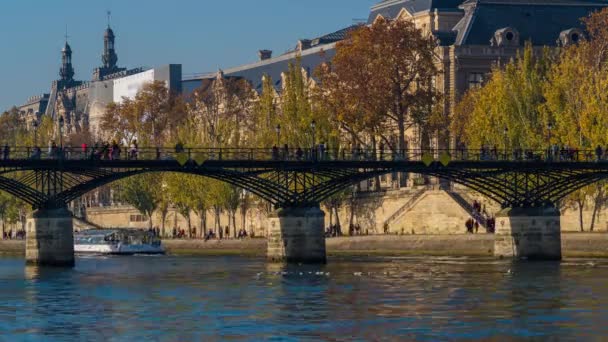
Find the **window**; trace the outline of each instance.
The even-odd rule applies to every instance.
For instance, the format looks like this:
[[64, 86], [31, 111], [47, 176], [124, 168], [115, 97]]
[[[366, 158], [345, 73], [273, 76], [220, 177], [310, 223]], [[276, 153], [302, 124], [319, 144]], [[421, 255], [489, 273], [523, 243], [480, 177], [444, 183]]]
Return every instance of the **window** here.
[[141, 215], [137, 214], [139, 215], [130, 215], [130, 222], [146, 222], [148, 220], [146, 216], [145, 215]]
[[579, 36], [577, 33], [573, 33], [571, 36], [571, 40], [575, 43], [578, 42], [580, 37]]
[[479, 88], [482, 86], [484, 77], [484, 73], [470, 73], [468, 76], [468, 88]]

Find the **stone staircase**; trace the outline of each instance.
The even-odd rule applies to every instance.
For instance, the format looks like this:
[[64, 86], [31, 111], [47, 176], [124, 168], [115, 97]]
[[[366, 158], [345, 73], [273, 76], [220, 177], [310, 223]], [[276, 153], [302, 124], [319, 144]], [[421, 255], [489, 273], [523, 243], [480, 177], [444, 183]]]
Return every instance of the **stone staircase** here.
[[411, 198], [398, 209], [390, 216], [384, 221], [383, 226], [391, 225], [394, 222], [398, 220], [406, 213], [411, 210], [416, 202], [427, 190], [426, 188], [423, 188], [414, 193]]
[[96, 224], [90, 222], [85, 219], [74, 216], [73, 217], [73, 223], [74, 229], [80, 230], [95, 229], [105, 229], [105, 228]]
[[475, 214], [472, 204], [472, 200], [465, 199], [461, 193], [451, 190], [446, 190], [446, 193], [457, 203], [470, 215], [476, 219], [483, 228], [487, 228], [487, 221], [483, 216]]

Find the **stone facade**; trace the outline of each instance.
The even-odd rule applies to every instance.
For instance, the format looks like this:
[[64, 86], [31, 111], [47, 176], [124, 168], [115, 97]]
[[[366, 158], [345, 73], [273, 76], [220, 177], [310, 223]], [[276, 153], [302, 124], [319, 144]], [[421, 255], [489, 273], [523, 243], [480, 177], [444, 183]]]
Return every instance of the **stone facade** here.
[[[464, 224], [471, 214], [451, 197], [447, 191], [430, 189], [424, 186], [411, 188], [375, 193], [364, 193], [359, 195], [356, 204], [356, 214], [352, 222], [361, 225], [362, 233], [377, 234], [384, 234], [385, 223], [388, 227], [387, 235], [418, 235], [461, 234], [466, 231]], [[149, 224], [148, 220], [130, 206], [111, 206], [86, 208], [86, 217], [88, 221], [103, 227], [147, 228]], [[252, 209], [247, 212], [245, 227], [249, 234], [259, 237], [266, 237], [270, 226], [268, 214], [257, 209]], [[490, 214], [498, 214], [501, 210], [500, 206], [479, 194], [462, 187], [458, 187], [454, 190], [468, 202], [479, 201]], [[578, 208], [565, 208], [561, 210], [560, 225], [563, 232], [580, 232]], [[163, 235], [169, 236], [174, 226], [187, 230], [187, 222], [183, 216], [171, 208], [165, 219], [165, 231]], [[344, 235], [347, 231], [351, 219], [348, 199], [339, 211], [339, 219]], [[596, 220], [594, 232], [608, 232], [608, 210], [603, 210]], [[588, 232], [593, 210], [592, 206], [583, 209], [584, 230]], [[335, 214], [331, 215], [329, 209], [322, 207], [325, 214], [325, 227], [337, 222]], [[201, 221], [197, 214], [191, 213], [191, 225], [197, 229], [197, 236], [200, 236]], [[228, 216], [223, 212], [220, 218], [220, 224], [223, 228], [229, 225]], [[154, 214], [152, 224], [156, 227], [162, 227], [160, 215]], [[239, 210], [236, 217], [237, 229], [242, 228], [243, 219]], [[207, 223], [209, 228], [213, 227], [214, 215], [207, 213]], [[481, 226], [479, 233], [486, 233]]]
[[291, 208], [279, 209], [271, 214], [268, 221], [267, 254], [268, 259], [272, 261], [287, 262], [310, 263], [326, 263], [326, 250], [324, 234], [324, 212], [317, 207], [310, 207], [308, 208]]
[[51, 266], [74, 266], [73, 224], [71, 214], [67, 209], [63, 209], [43, 210], [36, 211], [27, 219], [26, 228], [26, 262], [28, 265]]
[[560, 260], [562, 256], [561, 249], [560, 212], [554, 208], [509, 208], [500, 212], [497, 217], [496, 234], [495, 238], [494, 255], [500, 257], [508, 257], [547, 260]]

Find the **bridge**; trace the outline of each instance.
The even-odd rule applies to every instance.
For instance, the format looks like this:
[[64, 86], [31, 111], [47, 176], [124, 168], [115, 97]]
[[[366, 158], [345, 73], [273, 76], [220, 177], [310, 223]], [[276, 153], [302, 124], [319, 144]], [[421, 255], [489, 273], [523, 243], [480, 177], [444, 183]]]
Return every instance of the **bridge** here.
[[270, 217], [268, 252], [269, 259], [293, 262], [325, 262], [324, 219], [319, 203], [354, 184], [384, 174], [397, 172], [412, 173], [436, 177], [466, 186], [501, 204], [503, 209], [497, 218], [495, 254], [500, 256], [555, 259], [561, 259], [560, 216], [557, 203], [571, 192], [608, 177], [608, 162], [597, 157], [593, 151], [567, 150], [558, 151], [424, 150], [384, 151], [306, 150], [211, 148], [141, 148], [136, 151], [124, 151], [122, 156], [105, 153], [99, 149], [53, 149], [42, 152], [39, 148], [12, 147], [3, 151], [0, 163], [0, 189], [21, 199], [36, 209], [27, 222], [26, 260], [30, 263], [44, 265], [74, 265], [71, 213], [67, 210], [67, 203], [99, 187], [131, 176], [154, 172], [174, 172], [209, 177], [240, 187], [273, 204], [276, 210]]

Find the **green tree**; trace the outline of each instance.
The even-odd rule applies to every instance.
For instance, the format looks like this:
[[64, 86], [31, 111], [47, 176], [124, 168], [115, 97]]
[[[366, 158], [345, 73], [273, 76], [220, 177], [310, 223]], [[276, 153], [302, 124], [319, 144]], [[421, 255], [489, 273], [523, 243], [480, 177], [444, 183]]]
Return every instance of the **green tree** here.
[[[503, 70], [497, 67], [493, 70], [488, 82], [480, 89], [471, 90], [458, 105], [452, 127], [453, 131], [463, 133], [463, 137], [470, 147], [477, 149], [483, 146], [495, 146], [503, 148], [541, 149], [548, 148], [548, 133], [547, 129], [549, 121], [541, 110], [545, 102], [543, 91], [548, 73], [549, 57], [546, 52], [539, 56], [535, 55], [532, 45], [527, 43], [523, 53], [506, 65]], [[504, 135], [506, 127], [508, 135]]]
[[250, 141], [251, 145], [260, 148], [267, 148], [276, 144], [277, 144], [276, 133], [276, 127], [281, 124], [280, 118], [278, 116], [277, 105], [276, 103], [277, 95], [271, 76], [265, 75], [262, 82], [262, 91], [257, 102], [254, 106], [253, 115], [251, 122], [251, 126], [249, 130]]
[[142, 214], [148, 218], [149, 228], [152, 228], [152, 218], [155, 211], [157, 210], [163, 199], [163, 195], [164, 191], [161, 186], [163, 183], [161, 174], [145, 174], [130, 177], [124, 180], [119, 181], [116, 188], [120, 200], [131, 205]]

